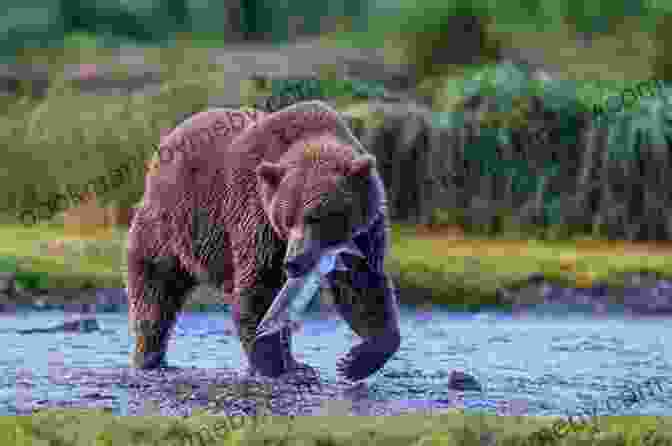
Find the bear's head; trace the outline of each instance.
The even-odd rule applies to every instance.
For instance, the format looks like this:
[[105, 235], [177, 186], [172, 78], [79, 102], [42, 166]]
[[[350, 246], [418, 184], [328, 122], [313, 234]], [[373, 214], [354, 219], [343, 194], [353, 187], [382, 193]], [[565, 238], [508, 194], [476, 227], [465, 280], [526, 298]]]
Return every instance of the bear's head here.
[[303, 258], [302, 264], [309, 267], [330, 247], [350, 242], [358, 234], [367, 229], [380, 212], [380, 206], [384, 201], [384, 194], [374, 158], [356, 140], [336, 110], [319, 101], [308, 101], [291, 106], [269, 115], [255, 127], [248, 130], [233, 142], [235, 150], [259, 158], [255, 168], [257, 189], [264, 212], [278, 237], [289, 242], [286, 257], [288, 269], [292, 259]]
[[[375, 160], [354, 136], [338, 112], [322, 101], [305, 101], [268, 115], [255, 126], [248, 129], [233, 141], [230, 150], [238, 153], [237, 176], [246, 187], [253, 178], [259, 204], [277, 237], [287, 241], [284, 265], [287, 281], [257, 328], [257, 341], [273, 334], [282, 326], [286, 309], [302, 313], [316, 296], [316, 279], [320, 281], [319, 288], [329, 287], [342, 303], [395, 297], [391, 282], [384, 273], [384, 261], [387, 255], [389, 225], [384, 186], [375, 165]], [[351, 311], [346, 305], [342, 311]]]
[[328, 133], [301, 140], [276, 162], [262, 162], [256, 170], [264, 208], [273, 228], [280, 237], [289, 241], [287, 259], [311, 253], [316, 256], [328, 247], [351, 240], [359, 229], [366, 227], [374, 214], [370, 206], [371, 173], [375, 167], [375, 159], [369, 155], [360, 155], [350, 146], [341, 142]]

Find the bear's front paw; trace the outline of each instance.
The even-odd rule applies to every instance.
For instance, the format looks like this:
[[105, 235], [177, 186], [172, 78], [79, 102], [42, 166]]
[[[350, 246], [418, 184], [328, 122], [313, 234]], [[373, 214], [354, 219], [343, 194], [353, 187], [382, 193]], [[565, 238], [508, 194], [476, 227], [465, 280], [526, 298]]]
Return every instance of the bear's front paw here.
[[136, 326], [136, 341], [135, 348], [132, 354], [131, 363], [134, 368], [143, 369], [154, 369], [166, 366], [165, 354], [167, 333], [161, 322], [140, 321]]
[[149, 352], [142, 354], [135, 352], [132, 358], [132, 367], [143, 370], [151, 370], [159, 368], [167, 368], [167, 363], [165, 357], [165, 353]]
[[270, 335], [260, 336], [256, 337], [252, 345], [249, 357], [250, 364], [254, 370], [267, 377], [276, 378], [290, 370], [294, 363], [293, 359], [286, 347], [281, 340], [281, 333], [278, 332]]
[[364, 341], [363, 343], [352, 348], [350, 352], [343, 358], [338, 361], [337, 366], [337, 370], [339, 377], [352, 381], [357, 381], [365, 379], [381, 369], [399, 348], [400, 340], [399, 336], [394, 334], [389, 334], [391, 335], [378, 337]]
[[389, 358], [389, 356], [378, 354], [367, 357], [358, 357], [356, 358], [352, 355], [348, 355], [337, 362], [337, 371], [338, 377], [350, 381], [359, 381], [367, 378], [372, 375], [383, 367]]

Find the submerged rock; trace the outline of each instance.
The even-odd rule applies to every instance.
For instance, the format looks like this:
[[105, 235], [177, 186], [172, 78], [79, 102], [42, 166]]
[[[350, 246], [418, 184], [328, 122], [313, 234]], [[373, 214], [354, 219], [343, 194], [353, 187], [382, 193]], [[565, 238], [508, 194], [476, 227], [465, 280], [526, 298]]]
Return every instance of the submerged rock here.
[[449, 389], [453, 390], [462, 391], [477, 391], [481, 392], [482, 390], [481, 386], [476, 379], [472, 376], [463, 372], [455, 370], [451, 372], [449, 384]]
[[22, 334], [48, 333], [67, 332], [73, 332], [88, 333], [101, 330], [96, 319], [88, 318], [68, 322], [52, 327], [21, 330], [17, 330], [17, 333]]

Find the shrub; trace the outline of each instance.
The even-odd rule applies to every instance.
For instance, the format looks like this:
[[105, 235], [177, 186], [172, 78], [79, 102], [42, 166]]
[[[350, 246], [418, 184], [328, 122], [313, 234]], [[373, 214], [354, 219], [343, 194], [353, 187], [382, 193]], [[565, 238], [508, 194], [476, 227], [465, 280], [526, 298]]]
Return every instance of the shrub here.
[[438, 208], [433, 210], [429, 220], [429, 225], [432, 226], [442, 227], [443, 226], [452, 226], [459, 225], [463, 224], [463, 211], [452, 209]]

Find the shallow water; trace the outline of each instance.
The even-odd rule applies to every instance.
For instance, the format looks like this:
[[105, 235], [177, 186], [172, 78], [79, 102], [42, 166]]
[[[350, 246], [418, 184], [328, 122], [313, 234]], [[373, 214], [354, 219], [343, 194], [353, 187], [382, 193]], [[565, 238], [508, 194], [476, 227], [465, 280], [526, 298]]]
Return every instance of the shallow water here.
[[[672, 376], [670, 336], [672, 319], [605, 315], [599, 318], [579, 314], [549, 315], [521, 315], [450, 313], [436, 309], [423, 313], [404, 307], [402, 311], [402, 345], [400, 351], [378, 374], [356, 385], [337, 381], [335, 362], [358, 338], [338, 316], [311, 315], [294, 335], [293, 350], [297, 359], [314, 367], [320, 378], [312, 378], [303, 370], [274, 380], [250, 376], [228, 312], [184, 313], [178, 321], [168, 354], [169, 364], [177, 368], [151, 372], [138, 372], [127, 368], [133, 339], [128, 333], [127, 313], [98, 313], [101, 332], [18, 335], [15, 330], [57, 325], [64, 322], [64, 311], [24, 311], [0, 317], [0, 345], [5, 347], [0, 359], [0, 415], [24, 413], [34, 407], [110, 407], [115, 414], [132, 415], [159, 413], [166, 415], [187, 415], [195, 407], [207, 408], [217, 395], [225, 395], [211, 411], [248, 415], [254, 406], [254, 396], [268, 392], [260, 387], [264, 384], [271, 385], [271, 413], [304, 415], [347, 412], [356, 415], [393, 414], [426, 409], [439, 410], [456, 406], [493, 412], [529, 415], [561, 415], [575, 412], [578, 406], [596, 406], [602, 414], [672, 415]], [[611, 402], [608, 410], [604, 401], [616, 398], [624, 389], [655, 377], [664, 379], [663, 390], [630, 408]], [[451, 370], [463, 370], [477, 377], [485, 392], [455, 392], [447, 389]]]

